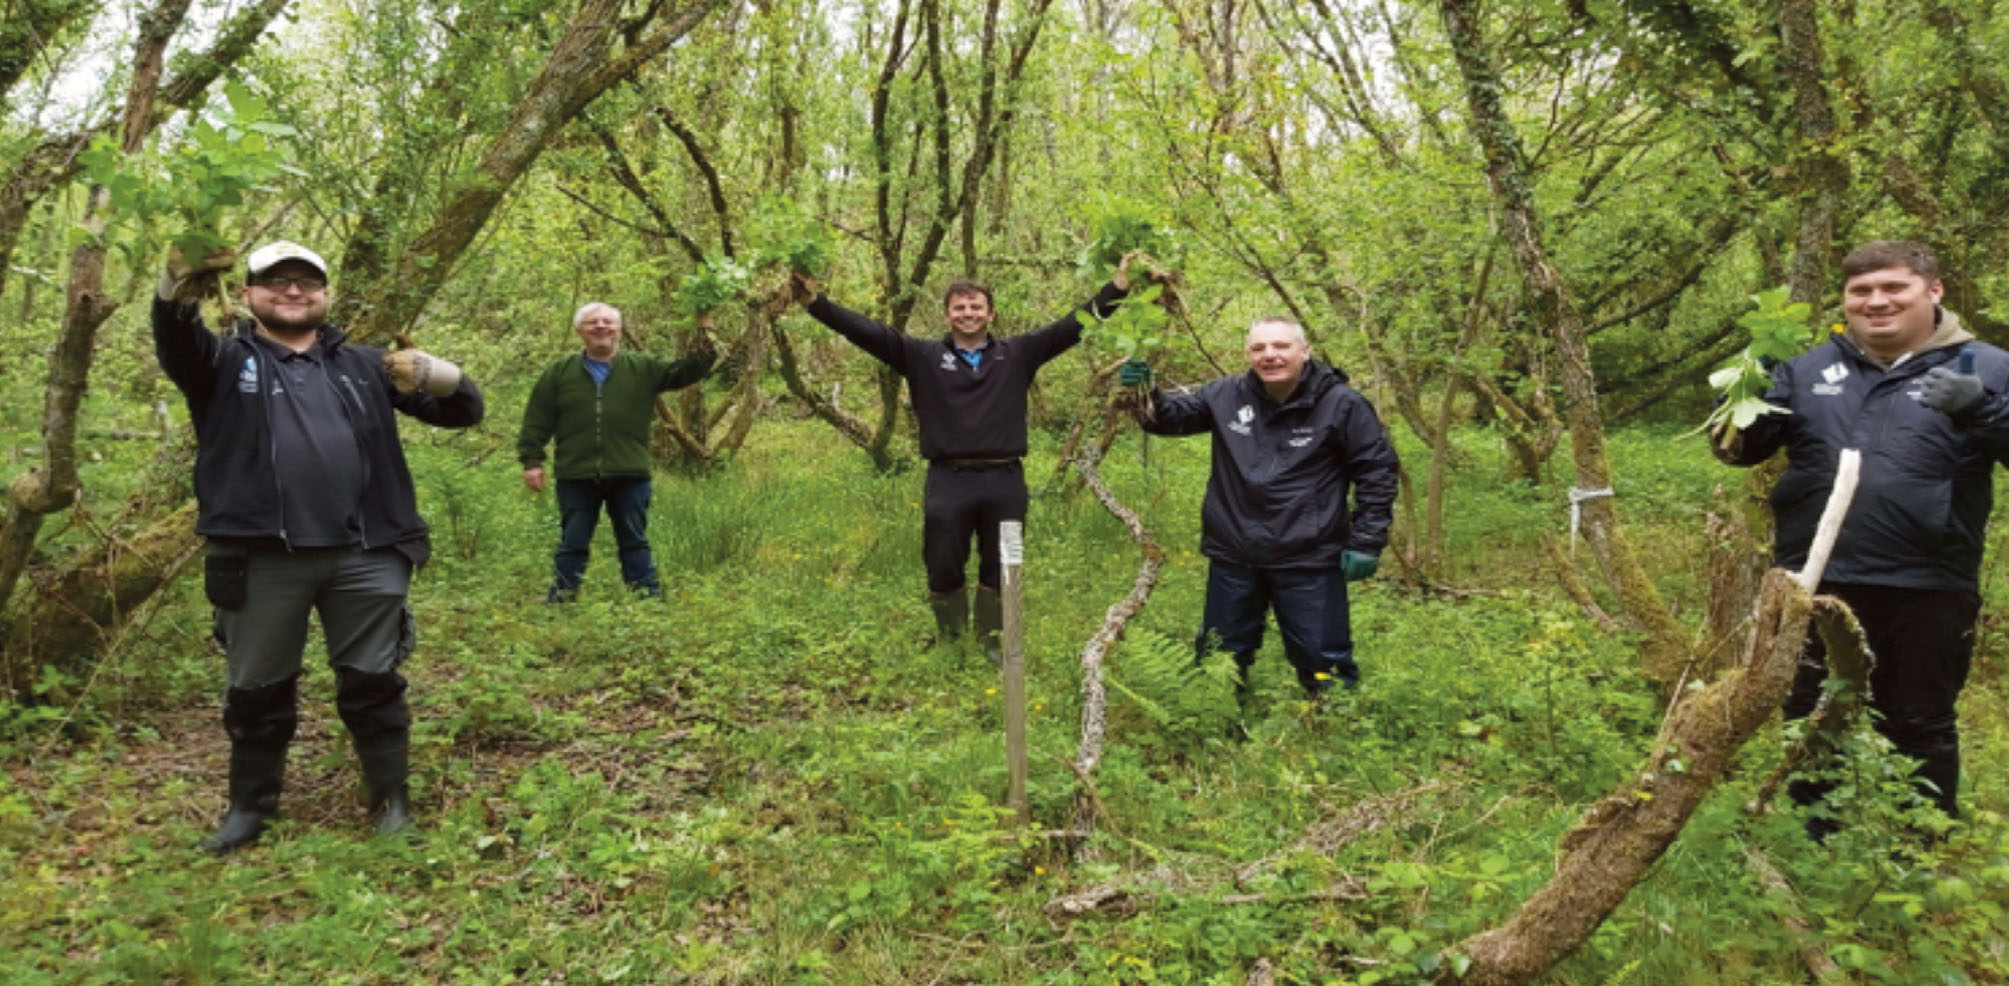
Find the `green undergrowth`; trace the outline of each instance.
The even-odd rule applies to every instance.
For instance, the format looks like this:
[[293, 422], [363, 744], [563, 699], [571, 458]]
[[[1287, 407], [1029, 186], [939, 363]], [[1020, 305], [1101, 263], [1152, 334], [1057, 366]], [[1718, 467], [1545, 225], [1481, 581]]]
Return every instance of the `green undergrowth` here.
[[[1364, 684], [1314, 709], [1303, 700], [1273, 635], [1258, 659], [1253, 704], [1241, 715], [1224, 662], [1191, 662], [1206, 566], [1196, 551], [1207, 442], [1119, 440], [1104, 473], [1170, 553], [1150, 603], [1109, 658], [1108, 746], [1087, 787], [1070, 767], [1080, 742], [1079, 652], [1134, 577], [1141, 557], [1093, 497], [1055, 492], [1034, 497], [1024, 564], [1032, 826], [1006, 810], [999, 681], [978, 652], [935, 642], [920, 583], [920, 469], [881, 474], [817, 423], [772, 421], [733, 463], [708, 475], [658, 474], [651, 531], [667, 594], [655, 601], [624, 594], [604, 531], [578, 604], [543, 606], [556, 514], [499, 456], [469, 470], [471, 439], [415, 435], [412, 458], [437, 555], [413, 589], [422, 642], [411, 664], [419, 835], [406, 843], [368, 841], [326, 668], [311, 666], [283, 821], [261, 846], [215, 861], [190, 849], [221, 809], [220, 673], [197, 586], [183, 583], [60, 709], [5, 709], [0, 780], [0, 938], [6, 983], [1242, 983], [1260, 959], [1287, 983], [1416, 983], [1459, 959], [1445, 948], [1503, 919], [1549, 876], [1562, 832], [1641, 762], [1662, 715], [1660, 688], [1638, 676], [1634, 641], [1593, 623], [1554, 591], [1537, 532], [1567, 533], [1567, 483], [1499, 484], [1502, 450], [1473, 433], [1453, 474], [1450, 592], [1420, 592], [1379, 578], [1352, 599]], [[2009, 963], [2009, 786], [1990, 765], [2009, 760], [1999, 636], [1990, 624], [1966, 703], [1969, 818], [1927, 850], [1898, 802], [1902, 768], [1868, 742], [1845, 763], [1844, 833], [1814, 846], [1789, 810], [1753, 817], [1742, 806], [1778, 759], [1778, 732], [1763, 733], [1647, 880], [1550, 981], [1563, 984], [1802, 983], [1801, 946], [1823, 949], [1854, 983], [2003, 983]], [[1670, 600], [1692, 613], [1701, 604], [1700, 515], [1712, 484], [1736, 477], [1666, 433], [1614, 435], [1622, 508]], [[1767, 854], [1798, 890], [1790, 905], [1762, 890], [1746, 857]], [[1052, 437], [1040, 436], [1026, 473], [1037, 491], [1052, 468]], [[1779, 920], [1789, 908], [1810, 928], [1803, 939]]]

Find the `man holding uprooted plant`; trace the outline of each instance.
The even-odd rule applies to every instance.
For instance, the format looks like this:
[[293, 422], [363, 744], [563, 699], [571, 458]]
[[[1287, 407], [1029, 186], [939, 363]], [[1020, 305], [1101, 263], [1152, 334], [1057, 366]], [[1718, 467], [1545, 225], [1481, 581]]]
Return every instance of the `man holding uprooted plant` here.
[[360, 760], [377, 832], [388, 835], [411, 825], [408, 789], [409, 710], [399, 669], [416, 642], [407, 596], [411, 575], [429, 556], [428, 528], [418, 514], [394, 411], [443, 428], [478, 424], [485, 410], [480, 392], [454, 365], [410, 348], [393, 353], [349, 344], [341, 330], [325, 321], [329, 300], [327, 264], [313, 250], [282, 240], [249, 254], [241, 298], [250, 315], [220, 337], [204, 325], [197, 305], [236, 258], [223, 250], [192, 266], [172, 252], [151, 311], [155, 350], [163, 370], [184, 394], [199, 443], [193, 481], [199, 508], [196, 530], [208, 539], [204, 584], [229, 670], [223, 718], [230, 740], [229, 813], [201, 848], [220, 854], [250, 844], [276, 814], [288, 747], [297, 727], [297, 688], [310, 613], [318, 611], [336, 681], [336, 705]]
[[[613, 525], [622, 577], [629, 590], [646, 597], [660, 596], [658, 576], [645, 529], [652, 491], [649, 439], [657, 394], [701, 382], [710, 374], [717, 359], [707, 336], [700, 333], [701, 352], [678, 360], [622, 350], [623, 319], [619, 310], [603, 302], [589, 302], [577, 310], [572, 325], [584, 349], [554, 361], [539, 375], [526, 406], [516, 445], [526, 487], [540, 494], [552, 478], [560, 511], [560, 536], [546, 602], [563, 603], [575, 600], [589, 561], [591, 540], [602, 509]], [[545, 446], [555, 445], [554, 475], [547, 475]]]
[[[1029, 498], [1021, 462], [1027, 450], [1027, 396], [1039, 368], [1080, 341], [1083, 325], [1072, 312], [1050, 326], [1010, 337], [996, 337], [989, 332], [996, 317], [989, 288], [971, 281], [954, 281], [945, 292], [946, 335], [932, 339], [915, 338], [828, 300], [813, 280], [799, 273], [792, 276], [792, 290], [813, 317], [905, 377], [919, 431], [920, 454], [930, 462], [924, 489], [923, 554], [932, 609], [942, 641], [960, 638], [970, 622], [966, 569], [971, 537], [976, 536], [979, 559], [974, 625], [986, 654], [995, 664], [1001, 660], [1002, 601], [1000, 595], [999, 524], [1004, 521], [1024, 521]], [[1098, 317], [1107, 316], [1129, 289], [1127, 259], [1086, 307]]]
[[[1842, 260], [1845, 329], [1798, 357], [1774, 367], [1766, 402], [1784, 413], [1763, 414], [1727, 443], [1719, 432], [1711, 445], [1724, 462], [1749, 467], [1785, 449], [1787, 468], [1770, 496], [1776, 524], [1774, 563], [1793, 570], [1804, 566], [1843, 448], [1861, 450], [1861, 479], [1819, 588], [1850, 605], [1876, 658], [1869, 685], [1877, 728], [1899, 752], [1917, 759], [1919, 785], [1948, 816], [1956, 815], [1960, 757], [1955, 705], [1968, 673], [1980, 600], [1978, 582], [1985, 526], [1992, 507], [1992, 468], [2009, 459], [2009, 353], [1974, 340], [1953, 313], [1938, 306], [1943, 293], [1937, 259], [1923, 244], [1882, 240], [1861, 246]], [[1785, 711], [1793, 719], [1812, 713], [1827, 675], [1822, 639], [1811, 632]], [[1827, 787], [1800, 781], [1791, 792], [1803, 805], [1820, 801]], [[1817, 817], [1808, 827], [1818, 838], [1833, 830], [1832, 821]]]
[[[1249, 671], [1263, 637], [1265, 611], [1273, 611], [1300, 685], [1317, 698], [1339, 681], [1353, 687], [1360, 679], [1350, 624], [1347, 583], [1372, 576], [1387, 541], [1397, 487], [1398, 458], [1375, 411], [1338, 370], [1312, 360], [1303, 326], [1288, 318], [1270, 317], [1254, 321], [1245, 340], [1250, 372], [1209, 382], [1190, 394], [1170, 394], [1156, 388], [1134, 414], [1145, 431], [1162, 435], [1212, 434], [1212, 465], [1202, 513], [1202, 552], [1211, 562], [1198, 645], [1202, 656], [1212, 647], [1232, 653], [1241, 673], [1237, 697], [1245, 704], [1250, 696]], [[1148, 364], [1134, 358], [1123, 365], [1118, 381], [1133, 388], [1150, 384]]]

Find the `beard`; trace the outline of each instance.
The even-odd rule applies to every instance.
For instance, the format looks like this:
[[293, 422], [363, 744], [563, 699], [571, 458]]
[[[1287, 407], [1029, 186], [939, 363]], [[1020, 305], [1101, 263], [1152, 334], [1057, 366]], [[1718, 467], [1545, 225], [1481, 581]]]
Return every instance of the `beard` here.
[[275, 306], [263, 306], [253, 305], [252, 313], [259, 325], [272, 335], [297, 336], [316, 332], [325, 323], [326, 306], [306, 306], [295, 309], [291, 312], [283, 311]]

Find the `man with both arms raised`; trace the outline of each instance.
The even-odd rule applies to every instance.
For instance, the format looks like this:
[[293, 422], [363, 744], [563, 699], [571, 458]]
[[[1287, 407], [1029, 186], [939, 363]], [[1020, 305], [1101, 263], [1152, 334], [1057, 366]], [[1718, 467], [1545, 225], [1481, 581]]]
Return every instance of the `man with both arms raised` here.
[[[989, 287], [967, 280], [949, 284], [944, 299], [949, 332], [938, 338], [916, 338], [828, 300], [811, 279], [798, 274], [793, 281], [795, 296], [815, 318], [905, 378], [919, 429], [920, 454], [929, 462], [924, 495], [923, 555], [932, 608], [942, 640], [959, 638], [969, 623], [966, 566], [973, 534], [979, 549], [976, 630], [989, 660], [1001, 661], [1002, 602], [1000, 595], [999, 523], [1024, 520], [1029, 498], [1020, 459], [1027, 453], [1027, 394], [1040, 367], [1081, 341], [1082, 325], [1073, 313], [1043, 328], [1005, 338], [990, 334], [996, 316]], [[1128, 290], [1128, 256], [1110, 282], [1086, 305], [1097, 317], [1107, 316]]]

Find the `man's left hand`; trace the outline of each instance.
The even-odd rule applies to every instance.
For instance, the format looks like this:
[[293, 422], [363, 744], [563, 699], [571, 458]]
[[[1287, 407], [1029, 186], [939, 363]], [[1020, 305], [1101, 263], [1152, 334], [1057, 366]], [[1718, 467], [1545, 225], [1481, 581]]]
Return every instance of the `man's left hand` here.
[[1346, 549], [1342, 552], [1341, 569], [1345, 582], [1359, 581], [1370, 577], [1378, 570], [1379, 554]]
[[402, 349], [385, 353], [384, 362], [394, 388], [401, 393], [409, 393], [420, 389], [434, 397], [448, 397], [456, 391], [462, 375], [458, 365], [415, 349]]
[[1131, 289], [1130, 268], [1132, 264], [1139, 255], [1137, 251], [1131, 251], [1122, 256], [1112, 276], [1111, 283], [1118, 291], [1127, 293]]
[[1986, 390], [1977, 374], [1962, 372], [1943, 365], [1932, 368], [1923, 376], [1920, 392], [1922, 402], [1946, 414], [1959, 414], [1980, 401]]

